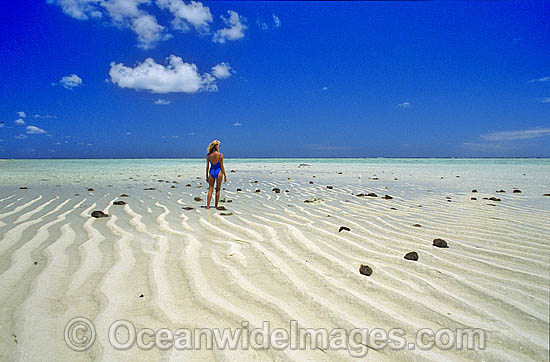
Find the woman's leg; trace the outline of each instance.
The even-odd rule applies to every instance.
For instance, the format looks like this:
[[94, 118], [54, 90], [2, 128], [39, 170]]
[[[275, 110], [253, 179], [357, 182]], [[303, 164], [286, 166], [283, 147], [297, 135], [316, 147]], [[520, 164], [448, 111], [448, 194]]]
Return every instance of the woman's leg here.
[[216, 191], [215, 202], [215, 206], [217, 209], [220, 196], [220, 192], [223, 176], [221, 172], [220, 172], [217, 179], [216, 180]]
[[208, 190], [207, 207], [205, 208], [209, 209], [210, 207], [210, 203], [214, 187], [214, 184], [215, 180], [213, 177], [209, 176], [208, 179], [209, 188]]

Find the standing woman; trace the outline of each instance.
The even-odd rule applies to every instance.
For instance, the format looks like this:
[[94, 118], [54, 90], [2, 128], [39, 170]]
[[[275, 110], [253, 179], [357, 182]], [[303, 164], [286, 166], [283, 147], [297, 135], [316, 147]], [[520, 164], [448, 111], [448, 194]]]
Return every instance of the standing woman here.
[[224, 179], [223, 183], [227, 182], [227, 179], [223, 163], [223, 154], [219, 152], [220, 142], [219, 140], [213, 140], [209, 145], [207, 149], [206, 164], [206, 179], [209, 185], [207, 204], [207, 209], [210, 209], [210, 204], [211, 198], [213, 191], [215, 181], [216, 182], [216, 186], [215, 206], [217, 209], [219, 200], [222, 180], [222, 175]]

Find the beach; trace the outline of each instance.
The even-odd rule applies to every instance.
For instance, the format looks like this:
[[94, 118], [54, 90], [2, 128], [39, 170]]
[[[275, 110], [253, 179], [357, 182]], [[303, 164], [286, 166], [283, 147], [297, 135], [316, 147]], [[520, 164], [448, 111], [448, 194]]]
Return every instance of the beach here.
[[[4, 160], [0, 167], [0, 361], [145, 361], [159, 360], [284, 361], [338, 361], [342, 360], [399, 361], [548, 361], [549, 345], [550, 257], [550, 195], [550, 159], [225, 159], [228, 180], [221, 192], [223, 210], [205, 209], [207, 193], [204, 159], [60, 160]], [[379, 348], [372, 341], [354, 346], [368, 351], [357, 357], [347, 349], [323, 348], [253, 348], [145, 349], [134, 346], [121, 350], [110, 345], [109, 329], [118, 320], [130, 321], [137, 329], [241, 328], [245, 320], [251, 330], [268, 321], [271, 329], [288, 329], [292, 320], [305, 329], [403, 329], [406, 342], [414, 342], [419, 329], [441, 330], [476, 329], [484, 331], [485, 348], [448, 348]], [[76, 316], [92, 321], [96, 334], [94, 343], [83, 352], [69, 348], [65, 327]], [[444, 239], [448, 247], [434, 247], [434, 239]], [[103, 211], [108, 217], [91, 217], [93, 211]], [[417, 252], [417, 260], [403, 258], [409, 252]], [[359, 273], [362, 265], [370, 267], [371, 274]]]

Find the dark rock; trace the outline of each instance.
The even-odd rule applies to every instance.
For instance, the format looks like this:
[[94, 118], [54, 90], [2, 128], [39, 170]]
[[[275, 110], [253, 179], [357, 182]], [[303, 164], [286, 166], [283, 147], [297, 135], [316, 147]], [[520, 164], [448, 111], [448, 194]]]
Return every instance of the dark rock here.
[[488, 197], [488, 200], [493, 201], [501, 201], [501, 199], [499, 198], [494, 197], [490, 197], [489, 199]]
[[331, 185], [325, 187], [328, 189], [333, 189], [333, 186], [329, 186]]
[[363, 197], [367, 196], [367, 195], [363, 193], [360, 193], [355, 196], [359, 197]]
[[92, 188], [88, 188], [87, 191], [92, 192], [95, 190]]
[[323, 199], [314, 197], [313, 198], [304, 200], [304, 203], [313, 203], [323, 201]]
[[351, 231], [351, 230], [350, 228], [345, 226], [341, 226], [338, 231], [339, 232], [343, 231], [343, 230], [347, 231]]
[[174, 185], [172, 185], [171, 188], [174, 189], [177, 187]]
[[100, 218], [107, 217], [110, 216], [106, 214], [102, 211], [100, 211], [96, 210], [91, 213], [91, 216], [95, 218]]
[[182, 207], [183, 210], [192, 210], [195, 208], [191, 207]]
[[128, 197], [128, 195], [126, 194], [121, 194], [120, 197]]
[[394, 180], [398, 180], [398, 178], [394, 178]]
[[496, 206], [496, 204], [493, 204], [489, 203], [486, 205], [491, 206]]
[[285, 193], [288, 193], [291, 192], [287, 189], [286, 188]]
[[195, 196], [197, 197], [194, 197], [194, 201], [199, 202], [203, 200], [198, 196]]
[[384, 199], [389, 200], [394, 198], [392, 197], [391, 196], [386, 194], [383, 198]]
[[507, 191], [500, 189], [502, 190], [495, 191], [498, 193], [504, 193]]
[[360, 274], [367, 276], [371, 276], [373, 272], [372, 268], [367, 265], [362, 264], [359, 269]]
[[419, 224], [413, 224], [414, 227], [421, 227], [421, 225]]
[[234, 214], [231, 212], [223, 212], [221, 213], [220, 214], [220, 215], [225, 216], [230, 216]]
[[433, 246], [435, 246], [441, 248], [448, 248], [447, 242], [446, 241], [442, 239], [437, 238], [433, 240]]
[[469, 199], [473, 200], [477, 200], [477, 198], [476, 197], [472, 197]]
[[279, 188], [273, 188], [272, 191], [276, 193], [280, 193], [281, 192]]
[[225, 211], [227, 210], [225, 206], [219, 206], [215, 208], [220, 211]]
[[313, 184], [313, 181], [309, 181], [309, 184]]
[[373, 177], [372, 180], [379, 180], [379, 178], [377, 177]]
[[141, 294], [140, 293], [139, 298], [143, 298], [144, 296], [145, 295]]
[[377, 197], [377, 194], [373, 193], [369, 193], [365, 196], [372, 197]]
[[236, 191], [239, 192], [243, 190], [241, 188], [237, 188]]
[[550, 193], [545, 193], [547, 194], [543, 194], [543, 196], [550, 196]]
[[418, 261], [418, 256], [417, 252], [411, 251], [413, 252], [408, 252], [404, 257], [404, 259], [414, 261]]
[[513, 192], [514, 193], [522, 193], [522, 191], [518, 189], [514, 189]]
[[154, 190], [156, 189], [151, 187], [149, 188], [148, 188], [143, 189], [147, 191]]
[[342, 172], [337, 172], [337, 174], [342, 174]]
[[478, 189], [474, 189], [470, 192], [475, 193], [479, 192], [476, 190]]
[[262, 191], [260, 189], [256, 189], [255, 191], [256, 193], [260, 193]]
[[302, 163], [297, 167], [307, 167], [310, 165], [303, 163]]
[[33, 264], [36, 265], [39, 263], [36, 261], [35, 260]]
[[18, 188], [22, 190], [28, 189], [28, 187], [23, 186], [21, 187]]
[[186, 187], [191, 187], [193, 185], [189, 184], [186, 184]]
[[252, 183], [256, 183], [257, 185], [258, 181], [256, 180]]
[[234, 170], [230, 170], [230, 172], [235, 173], [233, 172], [237, 172]]
[[113, 202], [113, 205], [124, 205], [127, 203], [125, 202], [120, 200], [118, 201]]
[[171, 183], [178, 184], [178, 182], [176, 181], [174, 181]]
[[392, 210], [399, 210], [397, 208], [393, 207], [389, 208]]
[[451, 197], [447, 197], [449, 196], [445, 197], [447, 199], [451, 199]]

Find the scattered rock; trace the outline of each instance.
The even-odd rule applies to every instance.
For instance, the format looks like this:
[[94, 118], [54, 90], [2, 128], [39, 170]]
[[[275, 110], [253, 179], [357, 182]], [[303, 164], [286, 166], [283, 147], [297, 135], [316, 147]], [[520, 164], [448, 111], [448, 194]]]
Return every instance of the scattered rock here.
[[144, 296], [145, 295], [141, 294], [140, 293], [139, 298], [143, 298]]
[[313, 181], [309, 181], [309, 184], [313, 184]]
[[377, 177], [373, 177], [372, 180], [379, 180], [379, 178]]
[[389, 200], [394, 198], [392, 197], [391, 196], [386, 194], [383, 198], [384, 199]]
[[476, 190], [478, 189], [474, 189], [470, 192], [475, 193], [479, 192]]
[[501, 200], [500, 198], [492, 197], [488, 198], [482, 198], [486, 200], [487, 200], [500, 202]]
[[414, 261], [418, 261], [418, 256], [417, 252], [411, 251], [413, 252], [408, 252], [404, 257], [404, 259]]
[[272, 191], [276, 193], [280, 193], [281, 192], [279, 188], [273, 188]]
[[399, 210], [397, 208], [393, 207], [389, 208], [392, 210]]
[[193, 185], [189, 184], [186, 184], [186, 187], [191, 187]]
[[156, 189], [151, 187], [149, 188], [148, 188], [143, 189], [147, 191], [154, 190]]
[[359, 197], [363, 197], [367, 196], [367, 195], [363, 193], [360, 193], [355, 196]]
[[421, 225], [419, 224], [413, 224], [413, 227], [421, 227]]
[[286, 188], [285, 193], [288, 193], [291, 192], [287, 189]]
[[447, 242], [445, 240], [438, 238], [437, 238], [433, 240], [433, 246], [439, 247], [440, 248], [448, 248]]
[[550, 196], [550, 193], [545, 193], [547, 194], [543, 194], [543, 196]]
[[225, 211], [227, 210], [225, 206], [219, 206], [215, 208], [220, 211]]
[[338, 231], [339, 232], [343, 231], [343, 230], [347, 231], [351, 231], [351, 230], [350, 228], [345, 226], [341, 226]]
[[258, 181], [256, 180], [252, 183], [256, 183], [257, 185]]
[[171, 183], [178, 184], [178, 182], [176, 181], [174, 181]]
[[333, 189], [333, 186], [329, 186], [331, 185], [325, 187], [328, 189]]
[[496, 204], [493, 204], [489, 203], [486, 205], [491, 206], [496, 206]]
[[323, 201], [323, 199], [319, 198], [314, 198], [316, 197], [309, 199], [303, 201], [306, 203], [313, 203]]
[[197, 197], [194, 197], [194, 201], [199, 202], [203, 200], [198, 196], [195, 196]]
[[191, 207], [182, 207], [183, 210], [192, 210], [195, 208]]
[[232, 170], [229, 171], [233, 173], [236, 172], [236, 171], [232, 169]]
[[255, 191], [256, 193], [260, 193], [262, 191], [260, 189], [256, 189]]
[[33, 264], [36, 265], [39, 263], [36, 261], [35, 260]]
[[226, 212], [228, 213], [223, 212], [221, 213], [220, 214], [220, 215], [225, 216], [230, 216], [234, 214], [231, 212]]
[[451, 197], [447, 196], [448, 197], [444, 197], [447, 199], [451, 199]]
[[373, 272], [372, 268], [367, 265], [362, 264], [359, 269], [360, 274], [367, 276], [371, 276]]
[[22, 190], [28, 189], [28, 187], [24, 186], [18, 188]]
[[121, 200], [119, 200], [114, 202], [113, 201], [113, 205], [124, 205], [127, 203]]
[[514, 189], [513, 192], [514, 193], [522, 193], [522, 191], [518, 189]]
[[369, 193], [365, 196], [372, 197], [378, 197], [377, 194], [376, 194], [372, 192], [373, 193]]
[[337, 174], [342, 174], [342, 172], [337, 172]]
[[237, 192], [241, 192], [243, 190], [241, 188], [237, 188], [236, 190]]
[[121, 194], [120, 197], [128, 197], [128, 195], [126, 194]]
[[88, 188], [87, 190], [88, 192], [92, 192], [95, 190], [92, 188]]
[[500, 189], [502, 190], [495, 191], [498, 193], [504, 193], [507, 191]]
[[471, 197], [470, 200], [474, 200], [474, 201], [478, 199], [475, 197]]
[[297, 167], [307, 167], [310, 165], [303, 163], [302, 163]]
[[174, 185], [172, 185], [171, 188], [174, 189], [177, 187]]
[[109, 216], [102, 211], [96, 210], [91, 213], [91, 216], [95, 218], [100, 218], [107, 217]]

